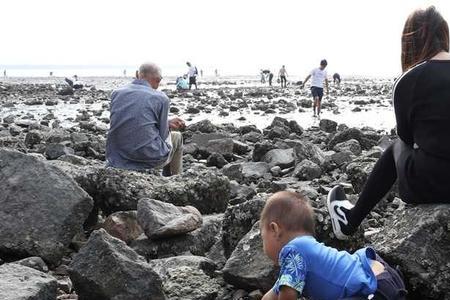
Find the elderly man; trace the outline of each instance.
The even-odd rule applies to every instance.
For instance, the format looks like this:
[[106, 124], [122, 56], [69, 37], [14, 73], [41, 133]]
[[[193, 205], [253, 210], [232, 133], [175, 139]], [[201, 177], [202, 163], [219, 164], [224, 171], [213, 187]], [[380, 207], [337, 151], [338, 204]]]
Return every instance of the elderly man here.
[[108, 165], [117, 168], [137, 170], [144, 170], [163, 167], [163, 175], [169, 175], [181, 174], [182, 169], [182, 148], [183, 144], [181, 132], [170, 131], [185, 127], [184, 121], [177, 117], [169, 120], [168, 116], [170, 103], [168, 98], [163, 92], [157, 91], [162, 78], [160, 68], [152, 63], [146, 63], [140, 66], [138, 73], [138, 78], [131, 83], [114, 91], [111, 97], [111, 106], [110, 129], [108, 133], [106, 149], [106, 156]]

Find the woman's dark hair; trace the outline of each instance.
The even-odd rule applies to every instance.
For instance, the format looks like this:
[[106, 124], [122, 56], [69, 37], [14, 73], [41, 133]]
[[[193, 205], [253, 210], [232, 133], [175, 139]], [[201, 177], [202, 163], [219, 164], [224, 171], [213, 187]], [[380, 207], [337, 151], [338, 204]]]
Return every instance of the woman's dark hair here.
[[408, 18], [403, 29], [402, 40], [402, 51], [401, 58], [403, 72], [418, 64], [431, 58], [442, 51], [449, 51], [449, 31], [448, 24], [434, 6], [432, 6], [424, 10], [415, 10]]

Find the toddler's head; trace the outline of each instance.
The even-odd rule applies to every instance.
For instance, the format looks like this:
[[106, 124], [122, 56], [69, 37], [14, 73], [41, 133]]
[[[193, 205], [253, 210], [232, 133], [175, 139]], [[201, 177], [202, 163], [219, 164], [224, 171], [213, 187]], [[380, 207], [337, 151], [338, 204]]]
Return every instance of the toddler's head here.
[[312, 208], [305, 197], [297, 193], [286, 191], [274, 193], [267, 201], [261, 214], [260, 222], [261, 234], [263, 242], [264, 251], [276, 264], [278, 261], [278, 255], [284, 245], [294, 238], [301, 235], [314, 235], [314, 229], [315, 225], [314, 218], [314, 214]]

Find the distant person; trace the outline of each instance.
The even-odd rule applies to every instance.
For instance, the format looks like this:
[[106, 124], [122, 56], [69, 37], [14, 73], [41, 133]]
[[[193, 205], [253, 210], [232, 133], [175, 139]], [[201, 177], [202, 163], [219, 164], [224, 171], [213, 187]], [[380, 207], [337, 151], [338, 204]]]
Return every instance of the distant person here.
[[203, 70], [201, 68], [200, 72], [200, 76], [203, 77]]
[[188, 82], [186, 78], [186, 76], [181, 76], [177, 78], [176, 83], [176, 89], [179, 91], [188, 90], [189, 88]]
[[186, 63], [189, 68], [188, 70], [189, 86], [189, 90], [191, 90], [192, 85], [195, 85], [195, 89], [197, 89], [197, 80], [198, 72], [197, 67], [193, 66], [190, 62], [188, 62]]
[[124, 69], [123, 72], [123, 76], [126, 77], [126, 69]]
[[281, 69], [279, 71], [279, 76], [282, 89], [283, 87], [286, 88], [287, 78], [287, 74], [288, 76], [286, 69], [284, 64]]
[[[325, 83], [327, 95], [329, 94], [327, 74], [325, 70], [327, 66], [327, 62], [324, 58], [320, 63], [319, 68], [313, 69], [303, 82], [302, 87], [303, 88], [308, 80], [312, 77], [311, 90], [313, 98], [313, 102], [314, 117], [320, 117], [321, 107], [321, 103], [323, 96], [323, 88]], [[317, 116], [316, 113], [316, 108], [317, 110]]]
[[53, 72], [51, 70], [49, 73], [50, 78], [51, 77], [53, 76]]
[[272, 86], [272, 82], [274, 75], [271, 71], [269, 74], [269, 86]]
[[450, 158], [450, 75], [449, 30], [447, 22], [435, 8], [432, 6], [424, 10], [416, 10], [408, 18], [404, 26], [401, 42], [401, 61], [403, 74], [395, 83], [393, 89], [393, 101], [396, 118], [398, 139], [383, 152], [367, 180], [358, 200], [354, 206], [347, 200], [343, 189], [336, 185], [328, 194], [328, 207], [336, 237], [340, 239], [345, 239], [356, 231], [363, 220], [391, 189], [397, 180], [400, 197], [406, 203], [415, 204], [450, 203], [450, 186], [449, 182]]
[[333, 76], [333, 80], [335, 85], [336, 84], [340, 85], [341, 81], [341, 78], [339, 74], [338, 73], [334, 73]]
[[261, 79], [260, 79], [262, 84], [264, 84], [266, 80], [265, 76], [266, 76], [263, 69], [262, 71], [261, 69], [260, 73]]
[[5, 78], [7, 77], [7, 73], [6, 68], [3, 73]]
[[157, 91], [162, 78], [160, 68], [152, 63], [145, 63], [139, 67], [139, 79], [135, 79], [129, 84], [114, 91], [111, 96], [110, 128], [107, 136], [106, 153], [107, 164], [113, 167], [134, 170], [146, 170], [163, 167], [163, 175], [173, 175], [182, 173], [182, 149], [183, 143], [181, 133], [174, 131], [185, 127], [184, 121], [177, 117], [168, 120], [170, 102], [168, 97], [163, 92]]
[[65, 81], [69, 86], [73, 88], [73, 86], [74, 84], [72, 80], [66, 77], [67, 78], [64, 78]]
[[218, 69], [215, 69], [215, 76], [218, 77], [219, 77]]
[[72, 88], [73, 87], [75, 89], [82, 89], [84, 85], [83, 84], [80, 80], [79, 82], [79, 79], [77, 75], [75, 75], [73, 76], [74, 80]]
[[315, 224], [314, 210], [305, 197], [293, 192], [284, 191], [275, 193], [265, 203], [260, 220], [260, 230], [265, 254], [279, 267], [278, 279], [272, 287], [261, 300], [297, 300], [304, 296], [308, 299], [357, 300], [367, 299], [390, 300], [404, 300], [407, 293], [401, 274], [395, 269], [390, 266], [370, 247], [362, 248], [351, 254], [346, 251], [341, 251], [323, 244], [314, 238]]
[[137, 69], [135, 72], [135, 79], [139, 79], [139, 72]]

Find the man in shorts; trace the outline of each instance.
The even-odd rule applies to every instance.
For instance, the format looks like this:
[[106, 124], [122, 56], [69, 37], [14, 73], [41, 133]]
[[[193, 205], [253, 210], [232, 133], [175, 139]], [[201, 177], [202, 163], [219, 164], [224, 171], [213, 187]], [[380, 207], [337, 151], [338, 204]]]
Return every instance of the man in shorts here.
[[196, 78], [198, 74], [198, 72], [197, 67], [193, 66], [190, 62], [188, 62], [186, 63], [189, 68], [188, 71], [188, 75], [187, 73], [189, 80], [189, 90], [191, 89], [192, 85], [195, 85], [195, 89], [197, 89], [197, 85]]
[[[320, 117], [321, 107], [321, 102], [323, 95], [323, 91], [324, 83], [325, 81], [326, 91], [328, 96], [329, 92], [327, 74], [325, 70], [327, 66], [327, 62], [324, 58], [320, 63], [320, 67], [313, 69], [303, 82], [302, 87], [303, 88], [308, 80], [312, 77], [311, 90], [314, 101], [313, 104], [314, 113], [314, 117]], [[317, 109], [317, 115], [316, 112], [316, 107]]]

